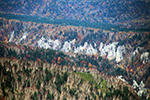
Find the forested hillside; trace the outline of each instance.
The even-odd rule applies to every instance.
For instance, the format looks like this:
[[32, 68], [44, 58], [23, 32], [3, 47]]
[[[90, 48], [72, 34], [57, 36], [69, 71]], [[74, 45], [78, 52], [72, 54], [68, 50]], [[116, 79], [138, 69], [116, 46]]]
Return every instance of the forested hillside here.
[[[101, 100], [110, 99], [123, 99], [121, 100], [131, 99], [140, 100], [140, 98], [130, 85], [123, 81], [115, 77], [106, 75], [104, 73], [100, 73], [97, 69], [92, 67], [91, 64], [86, 68], [79, 65], [73, 64], [71, 63], [72, 59], [66, 55], [61, 52], [58, 52], [51, 50], [31, 48], [29, 47], [9, 44], [7, 45], [3, 45], [3, 47], [1, 43], [1, 49], [0, 70], [1, 73], [0, 78], [0, 84], [1, 82], [0, 91], [0, 98], [3, 99], [9, 99], [13, 100], [18, 99], [31, 99], [35, 100], [42, 99], [48, 99], [52, 100], [57, 99], [61, 99], [65, 100], [70, 99], [103, 99]], [[46, 52], [47, 53], [46, 57], [49, 57], [45, 59], [40, 58], [45, 56]], [[32, 54], [28, 53], [32, 51]], [[41, 54], [43, 55], [38, 55]]]
[[0, 8], [1, 13], [15, 14], [24, 15], [28, 15], [44, 17], [57, 19], [76, 20], [88, 22], [96, 22], [107, 23], [122, 24], [126, 26], [126, 27], [139, 28], [145, 28], [149, 29], [150, 25], [150, 20], [149, 22], [150, 14], [150, 4], [149, 0], [124, 0], [120, 1], [116, 0], [77, 0], [74, 1], [70, 0], [22, 0], [24, 1], [16, 0], [6, 0], [0, 2], [1, 10]]
[[71, 99], [79, 99], [83, 100], [98, 99], [106, 100], [113, 99], [129, 100], [150, 99], [150, 0], [72, 0], [0, 0], [0, 76], [0, 99], [31, 99], [35, 100], [40, 99], [58, 99], [62, 100]]
[[[54, 50], [48, 49], [44, 49], [29, 47], [30, 46], [17, 45], [9, 43], [5, 43], [1, 42], [0, 46], [1, 54], [1, 60], [3, 64], [5, 62], [11, 65], [6, 65], [2, 64], [1, 69], [2, 72], [6, 67], [7, 71], [8, 71], [7, 67], [9, 68], [11, 72], [15, 72], [13, 71], [17, 69], [15, 68], [24, 68], [19, 70], [24, 70], [26, 74], [28, 77], [32, 75], [31, 73], [35, 65], [35, 71], [39, 69], [43, 74], [44, 65], [47, 66], [56, 66], [51, 68], [53, 68], [53, 70], [62, 71], [62, 69], [68, 72], [72, 71], [76, 73], [73, 74], [80, 74], [84, 81], [85, 80], [89, 79], [90, 84], [95, 86], [93, 87], [98, 88], [100, 84], [95, 83], [95, 82], [92, 77], [93, 77], [97, 79], [96, 77], [98, 77], [95, 75], [101, 76], [101, 78], [103, 78], [108, 81], [115, 79], [119, 80], [116, 82], [120, 81], [119, 84], [123, 87], [122, 82], [126, 85], [124, 86], [129, 86], [132, 92], [139, 91], [139, 90], [133, 90], [135, 86], [138, 89], [139, 88], [135, 85], [133, 80], [137, 80], [137, 75], [136, 77], [133, 73], [133, 76], [131, 71], [127, 72], [129, 71], [120, 68], [114, 67], [110, 61], [106, 58], [94, 56], [78, 54], [68, 53], [59, 52]], [[118, 95], [117, 96], [113, 96], [113, 98], [117, 98], [120, 95], [122, 95], [121, 98], [119, 97], [120, 100], [122, 98], [134, 98], [135, 100], [135, 96], [132, 97], [132, 94], [125, 94], [121, 92], [118, 92], [122, 94], [118, 94], [117, 91], [121, 90], [118, 90], [114, 92], [117, 92], [117, 94], [113, 92], [109, 92], [108, 96], [108, 98], [112, 98], [112, 94], [113, 95]], [[15, 88], [12, 84], [10, 87], [5, 84], [3, 90], [3, 96], [9, 97], [8, 96], [6, 92], [5, 94], [5, 88]], [[141, 78], [145, 78], [144, 82], [149, 81], [149, 71], [149, 66], [145, 74], [147, 76]], [[148, 89], [146, 93], [144, 91], [142, 96], [141, 94], [141, 98], [145, 98], [147, 97]], [[40, 97], [36, 95], [37, 91], [36, 90], [36, 92], [32, 97], [30, 92], [30, 95], [32, 99], [37, 96], [38, 99]], [[27, 79], [24, 84], [26, 86], [30, 87], [30, 85], [28, 86]], [[107, 98], [107, 93], [106, 94], [102, 96], [103, 99]], [[8, 83], [8, 79], [7, 79], [3, 81], [1, 80], [2, 83], [4, 82]], [[121, 79], [119, 75], [121, 75], [127, 80]], [[47, 81], [48, 79], [53, 76], [47, 76], [46, 79]], [[115, 88], [113, 89], [117, 89], [118, 85], [115, 85], [115, 83], [114, 82]], [[87, 73], [93, 73], [91, 78], [90, 74], [85, 74]], [[102, 94], [96, 94], [99, 96], [103, 94], [105, 92], [102, 92]], [[33, 83], [36, 84], [40, 84], [41, 80], [39, 80], [40, 82], [38, 83]], [[19, 65], [18, 66], [19, 62], [24, 64]], [[59, 90], [57, 86], [58, 91], [61, 92], [63, 90]], [[21, 97], [19, 94], [19, 98], [25, 98], [23, 97], [25, 96]], [[22, 71], [17, 72], [21, 74], [22, 74]], [[1, 76], [3, 80], [3, 78], [3, 73]], [[12, 65], [11, 62], [15, 62]], [[146, 81], [145, 77], [148, 77]], [[73, 96], [75, 94], [69, 94]], [[29, 79], [28, 82], [32, 80]], [[58, 84], [60, 85], [64, 84], [63, 83], [63, 81], [62, 84]], [[125, 96], [125, 95], [129, 95], [127, 97]], [[133, 87], [130, 86], [133, 84]], [[144, 90], [145, 91], [144, 87], [142, 87]], [[0, 85], [2, 86], [4, 85], [2, 84]], [[91, 98], [90, 96], [87, 98]], [[31, 62], [32, 64], [28, 63]], [[7, 72], [3, 72], [6, 73], [8, 73]], [[8, 75], [6, 74], [4, 74], [4, 75]], [[143, 85], [143, 83], [140, 84]], [[110, 83], [109, 86], [111, 86]], [[102, 98], [101, 97], [97, 97], [100, 98]], [[22, 63], [25, 62], [27, 63]], [[23, 66], [25, 67], [20, 67]], [[148, 83], [147, 86], [149, 85]], [[37, 85], [36, 86], [38, 89]], [[105, 91], [108, 92], [107, 90]], [[115, 90], [110, 90], [113, 91]]]

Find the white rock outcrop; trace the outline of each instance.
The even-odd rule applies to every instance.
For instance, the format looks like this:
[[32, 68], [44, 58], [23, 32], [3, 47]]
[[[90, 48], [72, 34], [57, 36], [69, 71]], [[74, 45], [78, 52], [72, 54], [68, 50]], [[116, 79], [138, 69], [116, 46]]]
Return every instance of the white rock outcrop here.
[[123, 53], [125, 53], [125, 49], [124, 45], [122, 46], [118, 46], [116, 54], [116, 61], [117, 63], [121, 61], [122, 59], [123, 61]]
[[69, 42], [70, 41], [65, 41], [65, 42], [62, 49], [60, 50], [64, 52], [69, 52], [71, 49], [72, 45], [74, 45], [75, 41], [75, 39], [73, 40]]
[[49, 44], [45, 42], [46, 39], [42, 37], [37, 43], [38, 43], [38, 46], [42, 48], [42, 47], [46, 49], [51, 47], [49, 45]]
[[139, 49], [142, 49], [139, 47], [137, 47], [135, 51], [134, 49], [134, 52], [132, 54], [133, 56], [137, 54], [138, 52], [139, 54]]
[[133, 79], [133, 84], [132, 86], [135, 90], [138, 86], [139, 87], [136, 81], [134, 80]]
[[144, 81], [141, 81], [139, 86], [139, 90], [137, 94], [140, 96], [142, 96], [142, 94], [146, 95], [148, 98], [148, 92], [147, 94], [148, 91], [145, 87], [144, 89], [145, 85], [143, 82]]
[[97, 49], [94, 49], [92, 45], [90, 44], [89, 44], [86, 49], [86, 54], [92, 54], [90, 55], [95, 54], [97, 53]]
[[37, 42], [39, 47], [42, 47], [46, 49], [49, 48], [56, 50], [57, 50], [61, 47], [61, 43], [57, 38], [56, 40], [46, 39], [43, 37]]
[[145, 85], [142, 80], [139, 85], [137, 83], [134, 79], [133, 81], [133, 85], [131, 86], [135, 89], [138, 88], [139, 90], [137, 92], [138, 95], [141, 96], [142, 96], [143, 93], [146, 97], [147, 99], [149, 97], [148, 93], [148, 89], [144, 88], [145, 86]]
[[123, 53], [127, 52], [125, 50], [124, 44], [123, 46], [119, 46], [117, 47], [115, 46], [119, 43], [118, 42], [114, 42], [110, 44], [106, 45], [101, 42], [100, 45], [99, 49], [100, 53], [100, 56], [106, 56], [107, 54], [107, 57], [109, 60], [114, 59], [116, 59], [116, 62], [120, 62], [123, 58]]
[[116, 54], [115, 49], [116, 51], [116, 44], [117, 46], [118, 42], [113, 42], [112, 44], [106, 45], [101, 42], [100, 45], [99, 49], [100, 51], [100, 56], [106, 56], [106, 54], [108, 59], [112, 59], [116, 58]]
[[[52, 49], [57, 50], [61, 47], [61, 42], [57, 39], [55, 40], [51, 40], [53, 43]], [[50, 41], [49, 39], [48, 43]]]
[[20, 38], [21, 41], [25, 39], [26, 39], [26, 38], [28, 34], [29, 33], [25, 32], [24, 33], [21, 39]]
[[74, 53], [85, 53], [86, 49], [86, 48], [88, 45], [88, 43], [86, 41], [83, 46], [79, 45], [81, 46], [75, 48], [74, 51]]
[[[110, 60], [112, 59], [116, 59], [117, 64], [119, 62], [123, 59], [123, 53], [125, 53], [125, 47], [123, 46], [119, 46], [117, 47], [118, 42], [114, 42], [110, 44], [107, 45], [102, 43], [101, 41], [99, 48], [100, 54], [100, 56], [108, 56], [106, 57]], [[43, 37], [37, 42], [39, 47], [42, 47], [48, 49], [46, 48], [50, 48], [56, 50], [60, 50], [61, 46], [61, 42], [57, 39], [56, 40], [46, 39]], [[86, 41], [83, 46], [79, 45], [81, 46], [75, 47], [73, 52], [75, 53], [79, 53], [90, 54], [90, 55], [95, 54], [98, 52], [96, 46], [97, 46], [95, 42], [94, 44], [94, 48], [90, 43], [89, 45]], [[72, 41], [65, 41], [63, 46], [62, 47], [61, 51], [66, 52], [70, 52], [72, 50], [72, 46], [75, 45], [75, 41], [77, 40], [73, 39]], [[22, 39], [26, 38], [25, 34]]]
[[149, 58], [148, 59], [149, 53], [150, 52], [145, 52], [140, 56], [142, 57], [140, 57], [143, 62], [144, 65], [148, 60]]
[[74, 53], [79, 53], [92, 54], [90, 55], [95, 54], [97, 53], [97, 49], [93, 49], [95, 48], [90, 44], [89, 45], [86, 41], [83, 46], [80, 45], [79, 47], [75, 48]]
[[125, 79], [124, 80], [122, 75], [121, 74], [120, 76], [116, 76], [117, 79], [122, 80], [122, 81], [127, 83], [128, 85], [128, 83]]
[[12, 42], [12, 40], [14, 36], [14, 30], [11, 34], [9, 41], [10, 42]]

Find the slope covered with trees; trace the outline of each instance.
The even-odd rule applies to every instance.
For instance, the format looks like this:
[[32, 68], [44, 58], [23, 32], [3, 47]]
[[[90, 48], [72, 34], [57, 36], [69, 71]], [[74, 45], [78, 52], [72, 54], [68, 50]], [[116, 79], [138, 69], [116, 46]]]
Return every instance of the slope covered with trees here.
[[[143, 58], [141, 59], [142, 54], [146, 52], [150, 53], [149, 42], [150, 36], [149, 32], [145, 31], [144, 32], [122, 31], [118, 31], [113, 29], [109, 30], [105, 30], [93, 28], [83, 27], [69, 26], [43, 23], [29, 22], [10, 19], [1, 18], [0, 35], [0, 39], [6, 43], [11, 42], [17, 44], [21, 44], [28, 45], [32, 46], [29, 48], [24, 47], [24, 51], [25, 50], [29, 51], [24, 54], [19, 54], [19, 56], [22, 60], [24, 57], [28, 57], [29, 60], [33, 60], [34, 61], [38, 59], [42, 61], [45, 61], [50, 63], [53, 61], [58, 61], [59, 64], [68, 65], [68, 61], [64, 60], [71, 59], [70, 63], [72, 65], [87, 67], [93, 65], [101, 72], [103, 71], [103, 72], [108, 74], [118, 76], [116, 75], [121, 75], [125, 76], [125, 79], [129, 81], [130, 85], [132, 82], [133, 78], [139, 82], [144, 79], [145, 84], [146, 82], [146, 87], [149, 87], [149, 80], [150, 78], [147, 72], [147, 71], [149, 67], [149, 55], [148, 58]], [[102, 48], [103, 50], [105, 45], [106, 46], [114, 42], [118, 42], [114, 51], [117, 52], [117, 48], [120, 46], [124, 46], [125, 47], [125, 51], [127, 51], [122, 54], [123, 58], [122, 61], [117, 63], [114, 58], [107, 60], [109, 52], [111, 52], [112, 47], [110, 47], [110, 51], [105, 54], [106, 55], [101, 56]], [[81, 55], [77, 55], [73, 53], [77, 49], [81, 46], [82, 48], [87, 41], [87, 47], [93, 47], [93, 49], [97, 49], [97, 52], [91, 53], [87, 55], [84, 54], [88, 51], [86, 47], [84, 47], [80, 52], [80, 48], [77, 54], [83, 54]], [[5, 52], [5, 50], [1, 49], [1, 53], [4, 57], [6, 55], [9, 57], [16, 55], [17, 58], [17, 56], [15, 52], [12, 56], [12, 54], [6, 54], [13, 51]], [[59, 53], [55, 55], [56, 51], [55, 50], [58, 50], [68, 52], [72, 52], [70, 53], [65, 53], [69, 55], [62, 55], [60, 58], [61, 53]], [[44, 51], [44, 49], [38, 49], [40, 48], [35, 49], [35, 53], [32, 49], [32, 47], [38, 47], [36, 46], [40, 47], [53, 49], [53, 50], [47, 49], [49, 50]], [[67, 49], [63, 49], [64, 44], [66, 43], [64, 42], [69, 43], [71, 44], [66, 44], [71, 47], [64, 47], [65, 48], [69, 48], [65, 51]], [[20, 53], [25, 53], [21, 49]], [[69, 56], [72, 55], [70, 59], [66, 57]], [[53, 55], [46, 56], [50, 53]], [[41, 44], [40, 45], [39, 41], [42, 40]], [[44, 47], [44, 45], [48, 45], [48, 47]], [[103, 47], [100, 49], [101, 45]], [[74, 44], [72, 41], [74, 41], [75, 40]], [[100, 44], [103, 43], [103, 46]], [[44, 38], [43, 40], [41, 39]], [[60, 61], [57, 60], [59, 59]], [[145, 63], [142, 62], [144, 61]]]
[[[111, 64], [108, 59], [105, 59], [101, 57], [96, 58], [95, 56], [91, 56], [74, 54], [73, 55], [69, 54], [64, 54], [64, 53], [49, 49], [43, 49], [20, 45], [16, 45], [9, 43], [5, 43], [1, 42], [0, 46], [1, 54], [1, 61], [0, 65], [1, 73], [1, 87], [2, 90], [1, 97], [12, 99], [13, 98], [25, 98], [30, 99], [28, 98], [34, 99], [41, 98], [54, 99], [54, 97], [59, 99], [63, 98], [63, 99], [67, 98], [71, 99], [72, 98], [81, 99], [90, 98], [97, 99], [95, 98], [109, 99], [113, 98], [124, 99], [141, 99], [136, 96], [135, 97], [136, 93], [130, 85], [115, 77], [106, 75], [107, 74], [116, 76], [117, 75], [122, 75], [126, 77], [129, 76], [127, 79], [132, 81], [133, 76], [122, 69], [118, 68], [114, 68]], [[141, 97], [144, 98], [146, 97]]]
[[39, 0], [28, 0], [24, 1], [16, 0], [4, 0], [6, 1], [1, 1], [0, 5], [1, 7], [0, 11], [3, 13], [7, 13], [23, 15], [41, 16], [43, 17], [72, 20], [77, 20], [89, 22], [95, 22], [110, 23], [123, 24], [128, 27], [131, 27], [136, 28], [134, 27], [143, 28], [148, 28], [150, 25], [149, 21], [150, 13], [150, 6], [149, 8], [150, 3], [149, 0], [125, 0], [121, 1], [115, 0], [89, 0], [78, 0], [74, 1], [70, 0]]
[[[10, 58], [6, 57], [9, 56], [5, 54], [4, 53], [5, 57], [0, 57], [0, 73], [1, 71], [0, 80], [0, 98], [3, 99], [31, 99], [35, 100], [40, 99], [48, 99], [52, 100], [57, 99], [64, 99], [62, 100], [71, 99], [116, 99], [124, 99], [122, 100], [131, 99], [140, 100], [140, 98], [136, 93], [131, 86], [124, 82], [114, 77], [107, 76], [101, 73], [95, 69], [82, 68], [68, 65], [59, 65], [56, 61], [49, 63], [40, 61], [37, 59], [36, 61], [28, 60], [29, 56], [23, 59], [20, 58], [12, 52], [11, 48], [10, 50], [6, 50], [11, 53], [7, 53], [11, 56]], [[10, 47], [17, 48], [16, 46], [12, 45]], [[16, 56], [14, 57], [13, 58], [13, 54]]]
[[[74, 0], [76, 1], [68, 0], [6, 0], [4, 1], [0, 1], [0, 52], [0, 69], [1, 73], [0, 94], [1, 99], [7, 98], [12, 99], [16, 98], [21, 99], [25, 98], [30, 99], [65, 99], [95, 99], [99, 98], [104, 99], [141, 99], [135, 94], [138, 94], [143, 99], [150, 97], [150, 27], [150, 5], [149, 0], [124, 0], [120, 1], [116, 0]], [[133, 93], [135, 89], [137, 93]]]

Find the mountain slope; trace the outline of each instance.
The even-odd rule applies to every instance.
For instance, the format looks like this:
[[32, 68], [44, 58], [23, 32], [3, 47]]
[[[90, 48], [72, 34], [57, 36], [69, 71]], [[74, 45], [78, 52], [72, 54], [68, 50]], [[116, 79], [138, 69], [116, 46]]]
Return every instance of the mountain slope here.
[[70, 0], [34, 0], [32, 1], [28, 0], [24, 1], [16, 0], [7, 0], [5, 1], [1, 1], [0, 5], [1, 7], [0, 11], [6, 13], [16, 14], [23, 15], [29, 15], [40, 16], [44, 17], [62, 19], [77, 20], [89, 22], [95, 22], [110, 23], [123, 24], [127, 27], [140, 28], [149, 28], [150, 24], [149, 20], [146, 20], [150, 18], [150, 4], [149, 0], [124, 0], [120, 1], [116, 0], [106, 0], [108, 1], [102, 0], [87, 0], [89, 1], [83, 0], [78, 0], [74, 1]]
[[137, 100], [140, 99], [135, 92], [134, 92], [132, 87], [124, 82], [114, 77], [106, 76], [102, 74], [95, 70], [85, 69], [89, 73], [83, 72], [80, 71], [82, 70], [73, 70], [73, 67], [65, 66], [61, 66], [51, 63], [53, 64], [45, 63], [40, 63], [36, 61], [35, 62], [26, 60], [26, 61], [17, 59], [3, 58], [1, 58], [0, 62], [1, 80], [0, 84], [1, 84], [0, 90], [1, 90], [0, 94], [1, 98], [6, 99], [31, 99], [35, 100], [40, 99], [52, 99], [50, 100], [57, 99], [99, 99], [97, 98], [106, 99], [133, 99]]
[[[15, 98], [24, 98], [26, 97], [27, 99], [32, 98], [30, 99], [38, 98], [47, 98], [47, 95], [42, 91], [47, 91], [48, 94], [52, 94], [50, 95], [51, 99], [55, 93], [57, 99], [59, 94], [61, 97], [61, 99], [64, 95], [68, 95], [64, 97], [69, 98], [78, 98], [76, 97], [72, 96], [79, 92], [80, 96], [80, 97], [87, 98], [103, 98], [103, 99], [107, 98], [112, 99], [110, 98], [127, 99], [131, 98], [136, 99], [141, 99], [137, 96], [137, 94], [133, 88], [137, 86], [136, 84], [132, 87], [124, 80], [122, 78], [111, 76], [105, 75], [108, 73], [108, 74], [115, 73], [123, 73], [126, 71], [124, 70], [119, 70], [115, 68], [108, 68], [109, 67], [104, 65], [107, 63], [108, 65], [109, 61], [106, 59], [102, 59], [104, 58], [99, 57], [100, 63], [98, 60], [98, 63], [104, 64], [101, 70], [104, 71], [100, 73], [97, 69], [99, 67], [96, 64], [97, 61], [96, 58], [90, 58], [91, 56], [84, 55], [68, 54], [67, 52], [67, 55], [61, 52], [56, 51], [48, 49], [44, 49], [36, 48], [20, 45], [16, 45], [9, 43], [5, 43], [1, 42], [1, 47], [0, 45], [1, 51], [1, 80], [1, 87], [2, 91], [1, 92], [1, 96], [12, 99], [13, 97]], [[43, 90], [39, 88], [44, 86], [43, 84], [48, 87], [51, 87], [48, 93], [48, 89], [44, 90]], [[85, 58], [79, 62], [77, 60], [81, 58]], [[51, 89], [54, 89], [55, 92], [50, 92]], [[23, 90], [27, 92], [23, 92], [25, 93], [20, 92], [18, 93], [18, 91], [23, 91]], [[129, 94], [126, 94], [128, 90], [129, 92], [130, 90]], [[14, 97], [14, 94], [15, 96], [17, 91], [17, 96]], [[112, 72], [113, 70], [115, 71], [116, 69], [116, 72]], [[79, 87], [81, 83], [82, 83], [81, 87]], [[68, 87], [68, 84], [72, 86]], [[146, 89], [143, 86], [142, 89]], [[41, 97], [41, 95], [46, 95], [43, 97], [44, 96]], [[67, 86], [67, 87], [63, 87], [64, 85]], [[78, 88], [74, 88], [76, 87], [76, 84]], [[31, 93], [29, 95], [29, 90]], [[12, 95], [7, 95], [10, 93]], [[70, 77], [71, 78], [66, 78], [66, 77]], [[18, 82], [19, 83], [14, 83], [14, 82]], [[66, 88], [67, 88], [68, 91], [66, 91]], [[87, 69], [86, 67], [82, 66], [87, 66]], [[79, 85], [76, 83], [80, 83]], [[66, 92], [62, 92], [65, 90]], [[89, 91], [87, 94], [87, 90]], [[90, 92], [94, 92], [94, 94], [92, 93]], [[37, 97], [37, 93], [39, 94]], [[146, 97], [147, 95], [144, 94]], [[105, 63], [102, 62], [107, 62]], [[61, 76], [58, 75], [60, 74]], [[74, 83], [71, 82], [76, 82]], [[10, 84], [7, 83], [12, 83]], [[17, 86], [15, 85], [18, 84]], [[82, 90], [79, 89], [81, 88]], [[72, 90], [69, 89], [74, 89]], [[40, 93], [43, 92], [42, 94]]]
[[[55, 61], [60, 65], [72, 65], [89, 68], [91, 67], [96, 68], [101, 72], [106, 74], [115, 76], [122, 75], [125, 80], [131, 85], [133, 84], [133, 80], [135, 80], [139, 83], [144, 82], [146, 88], [149, 88], [150, 77], [149, 73], [150, 59], [149, 52], [150, 54], [150, 49], [149, 44], [150, 36], [149, 32], [145, 31], [119, 31], [115, 29], [107, 30], [93, 28], [72, 26], [68, 25], [62, 25], [42, 23], [23, 21], [1, 18], [0, 31], [0, 38], [2, 42], [1, 45], [1, 53], [2, 57], [15, 57], [21, 59], [26, 58], [34, 61], [36, 60], [50, 63]], [[18, 45], [21, 44], [28, 45], [31, 47], [22, 47]], [[33, 47], [39, 47], [47, 49], [46, 52], [42, 49], [37, 48], [33, 49]], [[17, 44], [14, 49], [14, 44], [4, 44], [10, 42]], [[12, 49], [7, 53], [7, 48]], [[54, 50], [63, 51], [59, 53]], [[137, 89], [141, 96], [143, 94]], [[51, 55], [47, 56], [50, 52]], [[16, 53], [12, 50], [16, 50]], [[66, 54], [64, 56], [63, 52]]]

